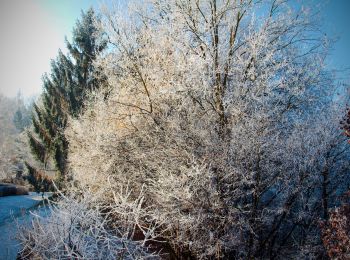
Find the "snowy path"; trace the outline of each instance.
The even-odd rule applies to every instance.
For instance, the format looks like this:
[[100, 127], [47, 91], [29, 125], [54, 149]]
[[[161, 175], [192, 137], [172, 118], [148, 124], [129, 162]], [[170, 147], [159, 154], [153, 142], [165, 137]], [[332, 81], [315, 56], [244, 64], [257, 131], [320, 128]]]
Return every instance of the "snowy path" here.
[[[29, 212], [29, 210], [44, 211], [36, 208], [35, 208], [42, 200], [42, 196], [35, 193], [30, 193], [29, 195], [13, 196], [0, 197], [0, 260], [9, 260], [16, 259], [17, 252], [20, 248], [20, 244], [15, 238], [17, 230], [17, 223], [21, 225], [25, 225], [29, 223], [32, 217]], [[46, 198], [50, 193], [45, 195]]]

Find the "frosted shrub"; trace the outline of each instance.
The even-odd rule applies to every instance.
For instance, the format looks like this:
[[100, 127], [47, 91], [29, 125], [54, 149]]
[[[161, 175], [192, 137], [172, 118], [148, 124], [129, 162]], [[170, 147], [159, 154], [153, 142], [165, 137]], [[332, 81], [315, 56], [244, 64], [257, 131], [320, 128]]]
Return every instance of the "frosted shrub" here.
[[[49, 215], [44, 217], [34, 216], [31, 227], [23, 228], [19, 234], [19, 238], [24, 246], [21, 252], [21, 257], [25, 259], [29, 258], [50, 259], [158, 259], [146, 244], [148, 240], [152, 238], [152, 233], [148, 231], [148, 234], [135, 239], [133, 233], [136, 229], [139, 231], [139, 224], [137, 219], [140, 217], [140, 207], [142, 203], [142, 197], [139, 197], [137, 201], [129, 202], [127, 191], [124, 193], [114, 194], [114, 199], [111, 203], [103, 205], [99, 205], [93, 195], [89, 192], [77, 193], [71, 196], [62, 196], [58, 203], [50, 204], [47, 209]], [[118, 222], [113, 221], [110, 217], [110, 214], [119, 214], [119, 212], [129, 215], [123, 215], [118, 218]], [[107, 211], [108, 207], [108, 213], [102, 213]]]

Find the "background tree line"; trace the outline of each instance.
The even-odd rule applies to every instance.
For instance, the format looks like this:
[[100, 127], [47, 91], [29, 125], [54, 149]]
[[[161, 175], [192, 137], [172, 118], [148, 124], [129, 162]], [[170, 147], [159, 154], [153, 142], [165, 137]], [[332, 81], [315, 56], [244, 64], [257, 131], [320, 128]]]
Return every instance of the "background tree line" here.
[[0, 120], [0, 180], [10, 182], [23, 182], [22, 175], [24, 174], [25, 170], [24, 164], [25, 160], [32, 160], [28, 149], [26, 145], [26, 139], [24, 135], [24, 130], [30, 125], [31, 113], [31, 104], [26, 104], [19, 93], [16, 98], [8, 98], [0, 94], [0, 109], [1, 113]]

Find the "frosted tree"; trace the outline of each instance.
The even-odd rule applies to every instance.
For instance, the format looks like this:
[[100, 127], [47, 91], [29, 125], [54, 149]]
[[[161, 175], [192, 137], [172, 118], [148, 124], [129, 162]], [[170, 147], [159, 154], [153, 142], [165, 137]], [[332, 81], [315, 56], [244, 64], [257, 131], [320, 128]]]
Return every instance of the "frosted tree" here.
[[[92, 94], [79, 118], [71, 118], [65, 133], [70, 144], [68, 158], [71, 176], [82, 188], [83, 193], [87, 190], [94, 194], [92, 201], [102, 205], [113, 202], [113, 193], [105, 187], [111, 184], [130, 189], [128, 200], [136, 200], [141, 192], [144, 198], [138, 207], [146, 212], [136, 219], [143, 237], [151, 233], [153, 242], [166, 242], [177, 256], [190, 256], [201, 259], [216, 258], [315, 258], [324, 255], [318, 223], [320, 218], [328, 218], [328, 210], [348, 178], [348, 152], [340, 129], [338, 109], [331, 99], [333, 82], [324, 69], [328, 43], [315, 29], [312, 14], [308, 8], [294, 8], [285, 1], [211, 0], [196, 1], [174, 0], [169, 1], [155, 0], [130, 3], [129, 10], [105, 7], [99, 26], [108, 38], [109, 45], [94, 62], [101, 76], [107, 79], [108, 87]], [[116, 222], [129, 212], [119, 209], [118, 213], [110, 215]]]

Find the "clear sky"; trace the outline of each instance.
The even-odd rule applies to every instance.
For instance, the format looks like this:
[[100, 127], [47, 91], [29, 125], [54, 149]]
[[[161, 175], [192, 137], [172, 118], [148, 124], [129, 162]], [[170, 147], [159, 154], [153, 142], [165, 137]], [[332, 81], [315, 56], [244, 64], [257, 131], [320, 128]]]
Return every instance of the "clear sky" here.
[[[0, 92], [8, 96], [15, 96], [20, 89], [23, 95], [27, 97], [40, 93], [42, 87], [41, 78], [44, 72], [50, 72], [50, 59], [55, 58], [59, 48], [65, 50], [65, 44], [64, 40], [65, 34], [70, 40], [72, 27], [74, 26], [76, 19], [80, 17], [81, 10], [85, 10], [91, 6], [98, 7], [98, 0], [0, 0]], [[327, 35], [341, 37], [335, 45], [329, 60], [331, 66], [339, 69], [350, 68], [350, 0], [312, 0], [322, 4], [323, 10], [321, 14], [324, 18], [323, 22], [324, 24], [322, 29], [326, 31]]]
[[335, 37], [339, 37], [338, 41], [336, 42], [330, 57], [329, 58], [331, 64], [338, 69], [350, 69], [350, 0], [318, 0], [321, 2], [325, 2], [325, 4], [321, 14], [324, 18], [322, 22], [325, 30], [328, 36]]
[[71, 36], [71, 32], [77, 18], [80, 18], [81, 10], [85, 10], [93, 5], [97, 6], [97, 1], [91, 0], [0, 0], [0, 92], [8, 96], [15, 96], [20, 89], [23, 95], [27, 97], [40, 93], [42, 87], [41, 78], [44, 72], [50, 72], [50, 60], [56, 57], [59, 48], [65, 51], [65, 34], [69, 39]]

